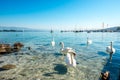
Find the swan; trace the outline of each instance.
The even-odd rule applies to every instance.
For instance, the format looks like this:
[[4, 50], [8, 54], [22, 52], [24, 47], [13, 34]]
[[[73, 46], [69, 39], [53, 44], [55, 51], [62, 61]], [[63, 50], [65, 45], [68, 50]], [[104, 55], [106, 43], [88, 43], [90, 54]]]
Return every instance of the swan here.
[[112, 60], [112, 56], [115, 52], [115, 48], [113, 48], [113, 42], [110, 42], [110, 46], [107, 46], [106, 48], [106, 52], [110, 54], [110, 60]]
[[66, 55], [65, 61], [68, 67], [69, 66], [77, 68], [76, 67], [76, 62], [75, 58], [76, 54], [73, 50], [68, 50], [67, 54]]
[[69, 47], [64, 48], [64, 43], [62, 42], [61, 41], [59, 45], [61, 46], [60, 53], [63, 53], [61, 54], [66, 55], [70, 49], [71, 50], [73, 49]]
[[53, 40], [51, 42], [52, 47], [54, 47], [55, 46], [55, 42], [53, 37]]
[[[64, 59], [66, 64], [68, 67], [68, 71], [70, 71], [71, 72], [69, 67], [73, 67], [76, 68], [76, 62], [75, 58], [76, 54], [74, 50], [72, 48], [68, 47], [64, 48], [64, 43], [62, 42], [60, 42], [61, 47], [60, 52], [64, 55], [65, 55], [65, 58], [66, 59]], [[64, 56], [63, 56], [63, 57], [64, 57]]]
[[90, 40], [87, 36], [87, 45], [90, 44], [92, 44], [92, 40]]
[[114, 54], [115, 52], [115, 48], [113, 48], [113, 42], [110, 42], [110, 46], [107, 46], [106, 49], [106, 53], [107, 51], [110, 55], [110, 53]]

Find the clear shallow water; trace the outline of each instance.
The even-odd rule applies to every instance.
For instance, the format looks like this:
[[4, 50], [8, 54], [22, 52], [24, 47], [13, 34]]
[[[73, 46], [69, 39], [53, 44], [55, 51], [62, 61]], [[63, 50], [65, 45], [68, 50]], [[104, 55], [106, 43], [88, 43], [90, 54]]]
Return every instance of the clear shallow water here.
[[[78, 64], [77, 65], [78, 70], [75, 75], [78, 76], [82, 75], [84, 79], [81, 80], [98, 80], [98, 79], [100, 72], [108, 70], [109, 72], [110, 70], [112, 80], [117, 80], [120, 66], [120, 33], [84, 33], [77, 33], [69, 32], [65, 33], [55, 32], [53, 33], [54, 39], [56, 43], [56, 46], [54, 47], [51, 46], [52, 36], [53, 35], [49, 32], [23, 32], [25, 33], [19, 32], [2, 32], [4, 33], [0, 33], [0, 42], [3, 43], [8, 43], [12, 44], [19, 41], [24, 43], [25, 47], [29, 47], [28, 46], [32, 47], [32, 49], [38, 52], [41, 52], [38, 54], [47, 53], [43, 55], [50, 55], [51, 54], [53, 56], [47, 56], [47, 60], [46, 64], [50, 63], [54, 63], [55, 62], [50, 62], [51, 57], [55, 57], [54, 58], [56, 61], [57, 64], [57, 58], [61, 57], [59, 50], [60, 50], [59, 42], [63, 41], [65, 45], [65, 47], [71, 47], [75, 50], [77, 54], [76, 59]], [[106, 46], [108, 46], [110, 45], [110, 41], [113, 41], [113, 46], [116, 50], [115, 54], [113, 56], [112, 63], [109, 63], [109, 56], [106, 52]], [[94, 42], [90, 45], [86, 46], [87, 37], [88, 37]], [[39, 53], [32, 53], [32, 55], [36, 55]], [[64, 80], [66, 80], [65, 77]], [[74, 79], [76, 80], [78, 78]], [[53, 64], [52, 66], [54, 66]], [[58, 62], [59, 64], [59, 61]]]

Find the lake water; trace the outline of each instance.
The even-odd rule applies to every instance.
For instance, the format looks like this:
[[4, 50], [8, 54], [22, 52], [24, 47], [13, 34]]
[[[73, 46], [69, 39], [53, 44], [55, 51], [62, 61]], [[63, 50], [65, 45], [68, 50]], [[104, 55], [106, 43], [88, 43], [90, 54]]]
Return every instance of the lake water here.
[[[26, 47], [30, 46], [36, 53], [31, 52], [30, 56], [31, 55], [38, 55], [42, 54], [42, 56], [45, 57], [46, 57], [47, 60], [46, 65], [50, 63], [55, 63], [55, 65], [51, 64], [50, 66], [54, 67], [50, 69], [52, 69], [52, 70], [48, 72], [44, 72], [43, 71], [42, 76], [44, 76], [43, 80], [84, 80], [99, 80], [100, 73], [105, 71], [109, 71], [111, 75], [111, 79], [113, 80], [117, 80], [119, 75], [120, 65], [120, 33], [114, 32], [116, 33], [102, 32], [104, 33], [100, 32], [92, 33], [94, 32], [88, 33], [84, 32], [82, 33], [78, 33], [68, 32], [64, 33], [58, 32], [57, 31], [52, 34], [49, 32], [8, 32], [0, 32], [0, 43], [10, 43], [11, 45], [15, 42], [21, 42], [25, 45], [23, 49], [22, 50], [24, 53]], [[63, 73], [61, 72], [65, 72], [64, 61], [64, 60], [59, 59], [63, 56], [61, 55], [60, 54], [60, 48], [59, 44], [62, 40], [63, 43], [64, 41], [65, 47], [70, 47], [74, 49], [77, 55], [75, 59], [76, 59], [77, 63], [77, 68], [73, 77], [72, 75], [67, 73]], [[111, 41], [113, 41], [113, 47], [114, 47], [116, 51], [112, 58], [112, 63], [109, 62], [109, 54], [106, 53], [106, 47], [109, 46]], [[52, 48], [51, 43], [53, 36], [56, 43], [55, 47], [53, 47]], [[87, 37], [92, 40], [92, 44], [91, 44], [87, 46]], [[56, 71], [57, 69], [59, 73], [54, 73], [51, 71]], [[52, 57], [54, 57], [53, 60], [52, 59], [51, 61]], [[54, 75], [54, 79], [53, 76], [50, 75]], [[44, 56], [43, 55], [44, 53], [45, 56]], [[60, 76], [62, 75], [63, 77]], [[63, 70], [62, 68], [63, 66]], [[61, 79], [58, 78], [60, 78], [61, 77]], [[56, 79], [57, 77], [58, 79]], [[69, 77], [71, 78], [68, 78]]]

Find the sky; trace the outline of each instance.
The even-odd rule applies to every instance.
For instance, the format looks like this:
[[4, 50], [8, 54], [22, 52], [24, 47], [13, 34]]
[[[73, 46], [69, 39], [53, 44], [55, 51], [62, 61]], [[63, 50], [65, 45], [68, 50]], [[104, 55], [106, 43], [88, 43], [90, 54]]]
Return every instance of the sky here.
[[[120, 26], [120, 0], [0, 0], [0, 26], [8, 26], [22, 27], [38, 29], [45, 29], [50, 30], [48, 29], [63, 30], [82, 29], [91, 29], [96, 28], [94, 29], [101, 28], [102, 28], [102, 23], [104, 23], [104, 28], [109, 27], [118, 26]], [[107, 25], [108, 23], [108, 26]]]

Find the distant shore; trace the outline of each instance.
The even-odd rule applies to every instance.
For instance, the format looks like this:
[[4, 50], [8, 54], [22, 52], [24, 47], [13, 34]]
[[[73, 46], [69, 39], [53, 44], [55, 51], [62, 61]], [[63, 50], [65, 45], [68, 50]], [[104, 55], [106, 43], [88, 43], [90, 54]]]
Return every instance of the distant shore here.
[[0, 32], [23, 32], [23, 30], [0, 30]]
[[86, 33], [95, 32], [120, 32], [120, 27], [113, 27], [111, 28], [99, 29], [94, 30], [96, 29], [84, 30], [61, 30], [61, 32], [76, 32], [74, 33], [83, 32], [88, 32]]

